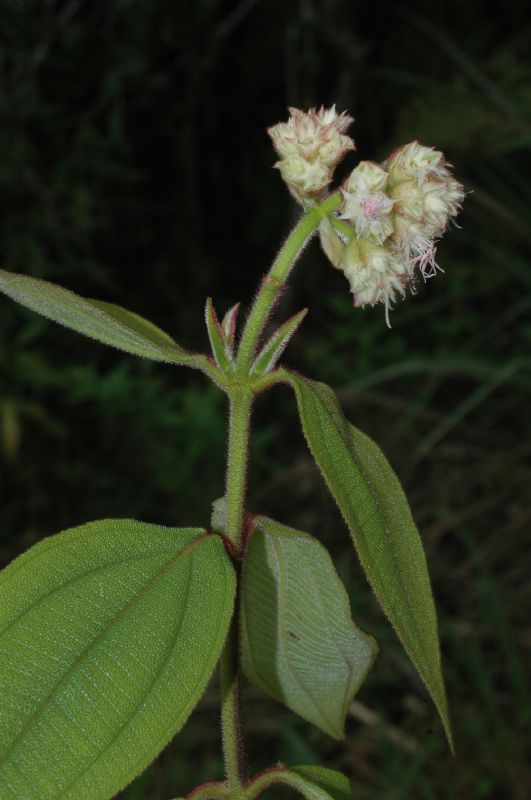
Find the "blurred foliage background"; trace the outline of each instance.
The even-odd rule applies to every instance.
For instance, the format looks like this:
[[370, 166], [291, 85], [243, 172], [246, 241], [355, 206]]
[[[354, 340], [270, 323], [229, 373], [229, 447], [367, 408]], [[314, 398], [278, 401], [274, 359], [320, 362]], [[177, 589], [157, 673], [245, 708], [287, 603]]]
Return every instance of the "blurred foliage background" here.
[[[349, 156], [343, 172], [359, 158], [381, 160], [397, 145], [415, 139], [444, 150], [470, 194], [456, 228], [438, 250], [445, 272], [392, 312], [392, 332], [385, 327], [382, 308], [353, 311], [345, 279], [327, 265], [316, 244], [309, 248], [279, 309], [282, 319], [307, 304], [312, 311], [286, 357], [288, 364], [335, 385], [352, 420], [380, 443], [404, 482], [426, 545], [438, 608], [458, 756], [449, 756], [433, 706], [374, 601], [356, 562], [341, 520], [308, 457], [287, 389], [270, 392], [258, 405], [248, 504], [320, 537], [333, 552], [359, 623], [378, 638], [382, 650], [370, 678], [352, 706], [345, 743], [335, 743], [247, 685], [244, 693], [251, 765], [254, 771], [273, 762], [320, 762], [349, 773], [357, 800], [525, 800], [531, 796], [530, 584], [531, 448], [530, 397], [531, 289], [531, 19], [528, 1], [465, 0], [389, 4], [376, 0], [150, 0], [2, 0], [0, 21], [0, 247], [6, 268], [50, 279], [88, 296], [118, 302], [153, 320], [185, 346], [206, 348], [202, 304], [210, 293], [221, 312], [240, 299], [246, 304], [297, 213], [275, 170], [266, 127], [286, 117], [286, 105], [335, 104], [354, 113], [358, 156]], [[199, 375], [131, 359], [50, 324], [3, 299], [0, 316], [0, 558], [3, 564], [43, 536], [94, 518], [125, 515], [168, 524], [206, 524], [211, 500], [222, 495], [226, 427], [224, 398]], [[128, 800], [163, 800], [190, 790], [198, 781], [222, 777], [215, 680], [186, 727], [152, 767], [122, 794]]]

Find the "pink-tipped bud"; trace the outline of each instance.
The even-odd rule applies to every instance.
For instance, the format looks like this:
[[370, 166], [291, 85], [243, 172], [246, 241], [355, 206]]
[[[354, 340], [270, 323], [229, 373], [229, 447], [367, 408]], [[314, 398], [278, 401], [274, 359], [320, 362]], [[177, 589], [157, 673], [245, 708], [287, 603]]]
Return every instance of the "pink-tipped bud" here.
[[395, 150], [382, 165], [389, 174], [389, 184], [393, 185], [405, 180], [414, 180], [420, 183], [429, 175], [442, 178], [449, 175], [449, 165], [446, 161], [443, 153], [414, 141]]
[[355, 149], [354, 141], [344, 133], [353, 121], [345, 112], [338, 114], [334, 106], [330, 108], [311, 109], [307, 112], [294, 108], [289, 108], [290, 116], [289, 121], [270, 127], [268, 132], [281, 161], [276, 164], [294, 196], [303, 204], [307, 196], [318, 193], [332, 181], [333, 170], [347, 151]]

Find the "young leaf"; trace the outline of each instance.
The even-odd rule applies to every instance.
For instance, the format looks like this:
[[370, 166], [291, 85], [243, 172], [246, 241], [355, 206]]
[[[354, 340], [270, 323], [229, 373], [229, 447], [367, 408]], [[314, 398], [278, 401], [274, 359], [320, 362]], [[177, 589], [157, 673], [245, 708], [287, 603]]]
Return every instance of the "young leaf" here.
[[237, 303], [228, 310], [224, 316], [221, 325], [227, 344], [230, 350], [231, 354], [234, 352], [236, 327], [237, 319], [240, 306], [240, 303]]
[[250, 372], [260, 375], [265, 375], [274, 368], [293, 335], [297, 330], [309, 309], [303, 309], [297, 314], [293, 316], [280, 326], [277, 330], [266, 343], [256, 358]]
[[301, 781], [299, 790], [303, 793], [305, 797], [320, 800], [352, 800], [352, 788], [349, 780], [344, 774], [328, 768], [316, 765], [305, 765], [303, 766], [289, 767], [289, 772], [295, 775]]
[[258, 517], [253, 521], [256, 528], [249, 540], [243, 563], [241, 594], [241, 656], [243, 669], [249, 680], [336, 739], [343, 739], [345, 716], [351, 699], [365, 678], [377, 651], [375, 641], [352, 622], [347, 594], [324, 547], [315, 539], [307, 534], [287, 527], [264, 517]]
[[304, 433], [313, 456], [348, 525], [361, 562], [379, 603], [391, 622], [432, 697], [440, 714], [451, 748], [453, 748], [449, 716], [441, 664], [436, 614], [423, 546], [399, 480], [381, 451], [371, 439], [349, 424], [344, 417], [335, 393], [325, 384], [314, 382], [285, 370], [285, 375], [295, 391]]
[[132, 312], [110, 303], [86, 299], [57, 285], [31, 277], [0, 270], [0, 291], [21, 304], [46, 317], [77, 332], [129, 353], [158, 361], [201, 368], [206, 357], [190, 353], [177, 345], [171, 337], [153, 324]]
[[[253, 800], [275, 784], [283, 784], [293, 789], [308, 800], [352, 800], [352, 792], [350, 782], [346, 776], [334, 770], [315, 765], [289, 767], [279, 766], [260, 773], [248, 783], [243, 795], [243, 800]], [[216, 797], [218, 790], [216, 786]]]
[[218, 366], [224, 373], [231, 372], [233, 367], [231, 352], [227, 342], [223, 328], [220, 324], [210, 296], [206, 301], [205, 314], [205, 319], [213, 356]]
[[235, 575], [220, 538], [197, 529], [173, 529], [127, 520], [102, 520], [69, 530], [44, 540], [12, 563], [0, 575], [0, 798], [13, 800], [109, 800], [152, 761], [184, 723], [203, 692], [221, 652], [233, 610]]

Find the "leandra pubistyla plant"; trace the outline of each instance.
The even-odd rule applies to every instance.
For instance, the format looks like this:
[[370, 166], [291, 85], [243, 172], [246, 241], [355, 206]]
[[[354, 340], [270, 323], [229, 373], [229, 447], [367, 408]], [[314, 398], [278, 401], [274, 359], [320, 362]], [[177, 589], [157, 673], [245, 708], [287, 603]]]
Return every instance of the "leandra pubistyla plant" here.
[[214, 512], [208, 528], [169, 528], [128, 519], [91, 522], [44, 539], [8, 566], [0, 576], [0, 800], [108, 800], [140, 773], [178, 732], [198, 702], [218, 663], [220, 667], [222, 733], [226, 780], [200, 785], [187, 796], [196, 800], [220, 798], [251, 800], [277, 782], [312, 800], [346, 800], [350, 795], [349, 778], [324, 767], [277, 765], [252, 777], [248, 774], [240, 706], [240, 674], [333, 738], [342, 739], [347, 708], [375, 659], [376, 643], [351, 620], [348, 598], [327, 551], [316, 538], [248, 509], [245, 504], [251, 411], [255, 396], [281, 383], [293, 389], [307, 446], [344, 518], [373, 591], [435, 703], [452, 748], [434, 605], [423, 547], [399, 481], [376, 444], [346, 420], [333, 389], [279, 365], [280, 356], [306, 314], [305, 308], [264, 338], [266, 324], [305, 245], [317, 232], [327, 258], [349, 280], [356, 308], [382, 303], [387, 321], [393, 303], [438, 270], [435, 245], [464, 198], [442, 153], [413, 141], [397, 150], [383, 163], [360, 162], [339, 190], [329, 190], [335, 166], [355, 144], [346, 133], [353, 119], [332, 109], [290, 110], [289, 122], [276, 124], [269, 131], [280, 160], [275, 164], [303, 212], [262, 281], [242, 330], [237, 334], [238, 303], [220, 321], [209, 298], [204, 315], [213, 355], [190, 353], [154, 324], [119, 306], [82, 298], [53, 284], [0, 270], [0, 289], [8, 296], [52, 320], [121, 350], [157, 361], [199, 369], [228, 396], [230, 413], [225, 496], [213, 503]]

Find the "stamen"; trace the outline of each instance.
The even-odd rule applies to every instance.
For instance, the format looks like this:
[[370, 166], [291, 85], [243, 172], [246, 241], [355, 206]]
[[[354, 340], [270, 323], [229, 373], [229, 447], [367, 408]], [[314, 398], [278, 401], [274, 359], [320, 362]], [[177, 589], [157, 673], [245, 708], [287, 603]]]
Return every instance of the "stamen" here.
[[412, 248], [419, 254], [410, 260], [413, 267], [418, 266], [425, 283], [428, 278], [436, 277], [437, 271], [445, 272], [436, 262], [436, 248], [433, 242], [418, 237], [414, 243]]

